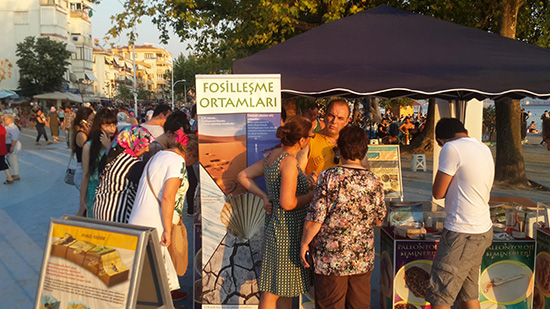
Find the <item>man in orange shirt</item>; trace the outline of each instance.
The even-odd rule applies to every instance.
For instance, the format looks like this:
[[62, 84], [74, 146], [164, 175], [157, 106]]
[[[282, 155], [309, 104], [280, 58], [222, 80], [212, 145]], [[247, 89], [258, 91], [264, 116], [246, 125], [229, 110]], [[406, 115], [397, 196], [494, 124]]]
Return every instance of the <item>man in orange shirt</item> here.
[[348, 124], [350, 116], [350, 109], [346, 101], [342, 99], [337, 99], [330, 102], [327, 107], [324, 119], [325, 126], [320, 132], [316, 133], [309, 143], [308, 146], [298, 153], [297, 158], [302, 169], [308, 175], [314, 174], [315, 176], [325, 169], [341, 164], [338, 147], [336, 146], [340, 131]]

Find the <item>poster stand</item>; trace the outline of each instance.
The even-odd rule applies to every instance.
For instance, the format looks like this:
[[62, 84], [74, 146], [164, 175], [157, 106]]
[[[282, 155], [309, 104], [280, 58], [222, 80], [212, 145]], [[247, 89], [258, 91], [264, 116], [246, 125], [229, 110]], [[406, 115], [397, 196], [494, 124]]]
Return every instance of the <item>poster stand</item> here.
[[51, 219], [42, 264], [34, 308], [173, 308], [157, 232], [154, 228], [102, 221], [88, 218], [65, 216], [60, 219]]

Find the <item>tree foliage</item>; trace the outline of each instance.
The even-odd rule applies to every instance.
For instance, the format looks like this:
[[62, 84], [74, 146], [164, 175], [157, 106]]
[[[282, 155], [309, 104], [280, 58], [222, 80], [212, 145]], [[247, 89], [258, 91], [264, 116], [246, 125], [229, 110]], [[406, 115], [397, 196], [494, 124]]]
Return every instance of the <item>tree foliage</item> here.
[[[191, 40], [195, 55], [214, 55], [223, 60], [222, 69], [229, 69], [232, 60], [244, 57], [284, 41], [294, 36], [323, 24], [384, 4], [459, 24], [499, 34], [502, 8], [507, 1], [477, 0], [474, 6], [470, 0], [417, 0], [413, 1], [397, 0], [305, 0], [298, 1], [278, 0], [243, 0], [239, 1], [217, 0], [122, 0], [124, 11], [112, 16], [112, 27], [107, 34], [111, 37], [117, 37], [126, 30], [133, 30], [145, 16], [151, 17], [153, 22], [158, 27], [160, 39], [166, 43], [169, 35], [169, 29], [173, 29], [182, 40]], [[550, 2], [537, 0], [519, 0], [526, 3], [519, 9], [517, 33], [519, 39], [545, 47], [550, 46]], [[129, 31], [129, 38], [133, 43], [137, 34], [133, 31]]]
[[116, 98], [119, 99], [126, 101], [131, 101], [133, 98], [133, 94], [132, 89], [124, 85], [120, 84], [119, 84], [117, 88], [117, 93]]
[[66, 50], [66, 43], [57, 42], [46, 37], [41, 37], [37, 38], [30, 36], [17, 44], [16, 54], [19, 58], [16, 62], [19, 68], [20, 77], [19, 84], [22, 94], [26, 96], [31, 96], [37, 94], [59, 90], [65, 81], [64, 77], [69, 65], [70, 52]]

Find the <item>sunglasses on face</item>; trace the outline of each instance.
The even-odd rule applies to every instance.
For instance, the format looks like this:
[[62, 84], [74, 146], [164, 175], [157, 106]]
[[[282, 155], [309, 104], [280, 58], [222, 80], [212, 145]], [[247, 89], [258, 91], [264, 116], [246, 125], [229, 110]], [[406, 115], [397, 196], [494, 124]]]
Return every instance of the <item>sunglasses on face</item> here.
[[339, 164], [340, 162], [340, 155], [338, 147], [334, 146], [336, 147], [333, 147], [333, 151], [335, 155], [334, 156], [334, 164]]

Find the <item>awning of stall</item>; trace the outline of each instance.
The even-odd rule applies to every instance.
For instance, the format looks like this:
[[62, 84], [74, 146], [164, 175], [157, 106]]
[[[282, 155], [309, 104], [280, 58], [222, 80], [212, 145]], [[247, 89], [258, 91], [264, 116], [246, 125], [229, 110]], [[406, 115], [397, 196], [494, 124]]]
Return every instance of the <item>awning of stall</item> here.
[[322, 25], [253, 55], [233, 62], [233, 74], [281, 74], [281, 88], [284, 96], [300, 95], [317, 97], [342, 96], [358, 97], [363, 96], [428, 98], [433, 97], [462, 100], [505, 97], [518, 98], [527, 97], [550, 98], [550, 50], [483, 31], [382, 5], [373, 9]]
[[85, 95], [83, 99], [84, 99], [84, 102], [92, 102], [96, 103], [101, 102], [101, 98], [96, 96], [89, 96]]
[[82, 102], [82, 98], [80, 96], [67, 92], [52, 92], [50, 93], [41, 94], [33, 96], [33, 99], [52, 100], [70, 101], [73, 102]]

